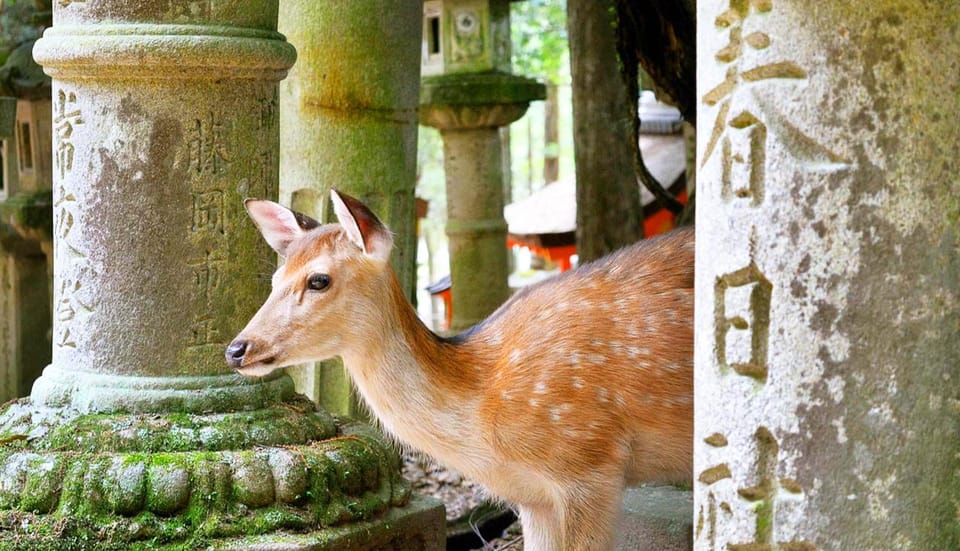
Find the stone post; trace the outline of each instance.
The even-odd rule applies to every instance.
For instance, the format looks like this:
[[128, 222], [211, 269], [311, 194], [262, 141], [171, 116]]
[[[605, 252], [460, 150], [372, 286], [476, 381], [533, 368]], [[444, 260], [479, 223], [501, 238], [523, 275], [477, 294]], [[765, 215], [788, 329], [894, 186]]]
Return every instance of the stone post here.
[[[332, 221], [332, 209], [328, 209], [330, 188], [337, 188], [359, 198], [372, 208], [394, 232], [395, 245], [390, 262], [410, 300], [414, 298], [416, 244], [414, 191], [416, 178], [417, 108], [419, 85], [421, 4], [399, 0], [355, 0], [345, 3], [304, 0], [284, 0], [278, 27], [299, 52], [298, 62], [280, 88], [281, 144], [280, 201], [316, 218]], [[362, 410], [339, 360], [291, 369], [301, 391], [331, 410], [346, 415], [360, 415]]]
[[525, 113], [530, 101], [545, 99], [545, 86], [534, 80], [511, 74], [509, 0], [429, 0], [423, 3], [424, 38], [421, 61], [423, 75], [420, 98], [420, 123], [440, 130], [444, 145], [447, 204], [447, 233], [449, 244], [453, 313], [451, 329], [463, 330], [483, 320], [510, 296], [507, 280], [509, 268], [506, 246], [507, 225], [503, 217], [505, 175], [510, 169], [503, 166], [503, 141], [500, 131]]
[[545, 98], [545, 87], [534, 80], [509, 74], [490, 72], [445, 75], [425, 78], [422, 84], [420, 123], [440, 129], [444, 145], [444, 167], [446, 175], [447, 209], [447, 233], [449, 244], [453, 311], [452, 330], [463, 330], [483, 320], [509, 297], [506, 239], [507, 226], [503, 216], [503, 173], [500, 129], [523, 116], [530, 101]]
[[[276, 30], [277, 0], [260, 0], [243, 3], [102, 0], [55, 3], [54, 25], [35, 46], [34, 55], [53, 79], [55, 308], [53, 361], [35, 385], [30, 398], [9, 406], [0, 417], [0, 537], [30, 549], [82, 548], [89, 540], [110, 548], [152, 545], [247, 549], [259, 544], [274, 549], [313, 549], [321, 545], [420, 549], [437, 544], [443, 517], [419, 502], [399, 509], [409, 498], [409, 488], [400, 477], [396, 456], [371, 428], [341, 423], [293, 393], [293, 382], [283, 374], [252, 382], [228, 371], [223, 360], [223, 347], [243, 326], [263, 301], [274, 258], [243, 211], [243, 196], [277, 196], [278, 140], [277, 84], [294, 61], [295, 51]], [[390, 520], [384, 524], [368, 522], [382, 513]], [[305, 534], [297, 537], [275, 534], [281, 530]]]
[[269, 290], [255, 275], [263, 269], [266, 247], [246, 218], [241, 201], [246, 195], [275, 195], [277, 163], [277, 83], [295, 58], [295, 51], [275, 31], [276, 10], [258, 2], [229, 14], [212, 9], [198, 12], [160, 1], [126, 6], [122, 2], [70, 3], [56, 10], [55, 24], [35, 46], [35, 56], [53, 78], [55, 264], [53, 360], [31, 393], [36, 402], [52, 406], [72, 406], [81, 411], [133, 411], [167, 409], [202, 411], [262, 406], [291, 391], [289, 378], [277, 377], [251, 384], [241, 381], [224, 365], [221, 349], [257, 309]]
[[960, 79], [960, 15], [951, 3], [931, 3], [906, 13], [898, 1], [811, 4], [773, 0], [713, 0], [698, 3], [699, 94], [696, 319], [695, 548], [700, 550], [823, 549], [959, 549], [958, 496], [960, 492], [960, 372], [960, 166], [957, 161], [957, 83]]

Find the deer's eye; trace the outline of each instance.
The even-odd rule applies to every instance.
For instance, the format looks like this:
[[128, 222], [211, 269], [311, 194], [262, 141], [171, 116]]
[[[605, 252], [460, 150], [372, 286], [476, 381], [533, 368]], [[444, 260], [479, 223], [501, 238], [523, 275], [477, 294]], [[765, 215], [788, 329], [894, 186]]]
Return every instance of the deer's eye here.
[[315, 291], [322, 291], [328, 288], [331, 282], [331, 277], [327, 274], [317, 273], [309, 276], [307, 282], [308, 289]]

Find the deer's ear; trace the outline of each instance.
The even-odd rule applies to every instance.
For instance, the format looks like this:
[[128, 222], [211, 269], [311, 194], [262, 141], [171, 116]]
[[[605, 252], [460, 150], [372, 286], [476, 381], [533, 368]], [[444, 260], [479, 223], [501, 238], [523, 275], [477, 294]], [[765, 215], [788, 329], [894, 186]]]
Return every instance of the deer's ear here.
[[377, 217], [374, 213], [358, 200], [335, 190], [331, 190], [331, 198], [337, 218], [350, 240], [358, 246], [367, 256], [383, 262], [388, 260], [392, 246], [393, 238], [389, 230]]
[[320, 225], [316, 220], [271, 201], [256, 199], [245, 199], [244, 204], [246, 209], [267, 242], [279, 254], [285, 258], [289, 244], [307, 231]]

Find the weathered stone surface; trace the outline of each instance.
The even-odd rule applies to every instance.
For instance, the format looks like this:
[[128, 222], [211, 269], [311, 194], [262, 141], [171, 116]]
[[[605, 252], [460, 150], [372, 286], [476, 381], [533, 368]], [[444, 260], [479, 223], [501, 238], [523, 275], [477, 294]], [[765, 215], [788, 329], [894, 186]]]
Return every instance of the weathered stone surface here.
[[[699, 66], [696, 353], [695, 528], [697, 549], [960, 549], [956, 497], [960, 492], [956, 455], [960, 449], [960, 317], [960, 212], [955, 145], [960, 143], [956, 84], [960, 79], [960, 12], [946, 3], [919, 4], [907, 13], [900, 2], [841, 3], [741, 2], [699, 2]], [[702, 476], [721, 465], [728, 466], [728, 476]]]
[[691, 492], [668, 486], [646, 486], [639, 488], [630, 488], [625, 493], [623, 501], [623, 512], [618, 529], [617, 551], [689, 551], [692, 547], [693, 526], [692, 521], [693, 500]]
[[[362, 200], [395, 232], [391, 264], [409, 298], [416, 284], [415, 265], [416, 244], [414, 191], [416, 178], [417, 118], [421, 4], [397, 0], [353, 0], [348, 3], [317, 2], [313, 0], [285, 1], [278, 28], [299, 51], [298, 61], [280, 88], [280, 201], [319, 220], [332, 220], [328, 197], [330, 188], [336, 188]], [[338, 360], [289, 369], [298, 384], [298, 389], [330, 410], [343, 415], [363, 417], [363, 411]]]
[[463, 330], [483, 320], [508, 298], [510, 293], [507, 283], [509, 271], [506, 243], [507, 225], [503, 217], [502, 168], [501, 138], [496, 127], [486, 127], [473, 129], [441, 131], [444, 144], [444, 169], [446, 174], [447, 200], [447, 220], [446, 231], [450, 256], [451, 286], [453, 310], [452, 330]]
[[[190, 18], [172, 2], [55, 4], [55, 23], [34, 46], [34, 56], [53, 79], [55, 287], [53, 362], [33, 388], [33, 399], [50, 406], [70, 406], [85, 411], [214, 410], [261, 407], [291, 394], [292, 384], [283, 378], [251, 383], [230, 374], [222, 359], [222, 348], [266, 297], [266, 286], [250, 275], [267, 255], [261, 237], [243, 213], [242, 199], [249, 194], [274, 195], [277, 164], [277, 82], [294, 61], [295, 51], [275, 30], [275, 22], [257, 13], [262, 2], [198, 15], [199, 25], [181, 25]], [[110, 14], [109, 24], [98, 21], [97, 14]]]
[[429, 77], [422, 80], [420, 98], [420, 123], [440, 129], [457, 129], [506, 126], [518, 119], [525, 113], [530, 101], [546, 99], [546, 89], [543, 84], [533, 79], [507, 73], [488, 72], [476, 74], [455, 74]]
[[212, 547], [217, 551], [333, 551], [347, 549], [358, 551], [432, 551], [445, 548], [445, 520], [442, 504], [435, 499], [417, 496], [403, 507], [394, 508], [373, 522], [359, 522], [328, 530], [324, 534], [259, 536], [218, 542]]
[[[225, 537], [271, 533], [279, 529], [313, 533], [312, 538], [328, 538], [326, 528], [372, 519], [394, 507], [401, 507], [410, 500], [409, 484], [400, 477], [397, 454], [374, 429], [362, 424], [334, 425], [325, 414], [300, 410], [296, 414], [304, 418], [323, 417], [311, 430], [297, 424], [284, 428], [282, 412], [303, 407], [303, 402], [277, 405], [274, 410], [235, 414], [230, 418], [222, 414], [79, 415], [72, 418], [46, 418], [50, 411], [25, 401], [13, 404], [2, 415], [0, 458], [0, 542], [32, 542], [36, 549], [57, 548], [49, 534], [57, 529], [65, 542], [93, 538], [112, 543], [136, 544], [151, 541], [198, 545]], [[283, 440], [262, 440], [255, 450], [249, 441], [224, 440], [220, 444], [239, 443], [247, 449], [226, 446], [210, 447], [193, 435], [211, 426], [228, 433], [227, 425], [248, 426], [256, 413], [264, 420], [274, 415]], [[116, 431], [139, 435], [134, 439], [91, 436]], [[163, 433], [180, 434], [176, 442]]]

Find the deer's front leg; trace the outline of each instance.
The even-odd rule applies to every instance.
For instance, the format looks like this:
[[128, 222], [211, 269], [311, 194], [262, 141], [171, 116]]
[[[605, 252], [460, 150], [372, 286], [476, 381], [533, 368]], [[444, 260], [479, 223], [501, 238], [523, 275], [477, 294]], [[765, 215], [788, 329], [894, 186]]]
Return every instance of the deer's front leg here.
[[562, 531], [563, 523], [557, 512], [551, 507], [547, 505], [540, 505], [533, 507], [520, 507], [520, 516], [522, 528], [524, 551], [557, 551], [562, 549]]

